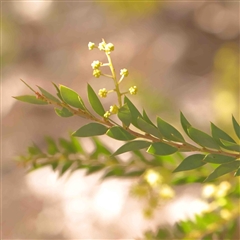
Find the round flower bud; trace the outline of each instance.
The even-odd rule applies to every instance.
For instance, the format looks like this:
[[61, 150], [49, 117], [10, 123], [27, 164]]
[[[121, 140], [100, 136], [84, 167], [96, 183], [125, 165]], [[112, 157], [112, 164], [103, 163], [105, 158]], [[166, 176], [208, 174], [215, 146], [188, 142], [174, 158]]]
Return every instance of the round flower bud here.
[[107, 45], [106, 43], [105, 50], [108, 54], [109, 53], [113, 51], [114, 51], [114, 45], [112, 43], [108, 43]]
[[111, 114], [110, 113], [109, 111], [106, 111], [104, 115], [104, 118], [109, 118]]
[[99, 47], [98, 45], [99, 50], [104, 51], [105, 49], [106, 43], [104, 42], [99, 43]]
[[99, 96], [103, 98], [107, 97], [108, 91], [107, 92], [106, 88], [102, 88], [104, 89], [100, 89], [98, 93]]
[[120, 75], [126, 77], [127, 77], [129, 73], [127, 69], [123, 68], [125, 69], [121, 69], [120, 71]]
[[93, 61], [91, 65], [93, 69], [97, 69], [103, 64], [101, 62], [97, 60], [98, 61]]
[[94, 50], [92, 49], [96, 47], [95, 44], [96, 43], [90, 42], [89, 41], [88, 46], [89, 50]]
[[111, 106], [110, 107], [110, 112], [113, 114], [117, 114], [118, 112], [118, 107], [115, 105]]
[[94, 69], [93, 74], [94, 77], [99, 78], [101, 74], [101, 71], [98, 69]]
[[138, 90], [136, 86], [132, 86], [134, 87], [130, 87], [129, 90], [130, 94], [132, 95], [136, 95]]

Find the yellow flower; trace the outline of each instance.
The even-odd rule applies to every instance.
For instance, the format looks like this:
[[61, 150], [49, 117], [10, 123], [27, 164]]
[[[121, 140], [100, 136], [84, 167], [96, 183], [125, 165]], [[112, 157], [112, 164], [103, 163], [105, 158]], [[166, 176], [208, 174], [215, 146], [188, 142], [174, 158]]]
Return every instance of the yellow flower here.
[[134, 87], [130, 87], [129, 90], [130, 94], [132, 95], [136, 95], [138, 90], [136, 86], [132, 86]]
[[89, 50], [93, 50], [96, 46], [95, 47], [95, 43], [91, 42], [89, 42], [88, 45]]
[[93, 74], [94, 77], [99, 78], [101, 74], [101, 71], [98, 69], [94, 69]]
[[102, 88], [104, 89], [100, 89], [98, 93], [99, 96], [103, 98], [107, 97], [108, 91], [107, 92], [106, 88]]
[[121, 69], [120, 71], [120, 75], [126, 77], [127, 77], [129, 73], [127, 69], [123, 68], [125, 69]]
[[97, 60], [98, 61], [93, 61], [91, 65], [93, 69], [97, 69], [103, 64], [101, 62]]
[[118, 107], [115, 105], [111, 106], [110, 107], [110, 112], [113, 114], [117, 114], [118, 111]]
[[105, 52], [108, 53], [112, 52], [113, 50], [114, 52], [114, 45], [111, 43], [107, 43], [109, 44], [106, 44], [105, 48]]
[[104, 115], [104, 118], [109, 118], [111, 114], [109, 111], [106, 111]]
[[106, 43], [104, 42], [100, 42], [102, 43], [99, 43], [98, 47], [100, 51], [104, 51], [105, 49]]
[[166, 199], [170, 199], [174, 197], [175, 193], [174, 191], [169, 185], [163, 184], [160, 189], [159, 195], [163, 198]]

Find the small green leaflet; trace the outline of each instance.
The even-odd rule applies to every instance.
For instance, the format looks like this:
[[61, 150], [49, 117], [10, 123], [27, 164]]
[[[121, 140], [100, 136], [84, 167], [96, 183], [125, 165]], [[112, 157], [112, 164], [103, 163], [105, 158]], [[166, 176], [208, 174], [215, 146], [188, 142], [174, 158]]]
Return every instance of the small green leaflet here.
[[240, 126], [234, 117], [233, 115], [232, 117], [232, 121], [235, 132], [239, 139], [240, 139]]
[[205, 133], [195, 128], [192, 127], [188, 128], [188, 131], [190, 138], [201, 146], [216, 149], [220, 149], [220, 148], [216, 141], [212, 137]]
[[72, 114], [67, 108], [63, 108], [61, 109], [55, 108], [55, 112], [58, 116], [63, 117], [69, 117], [73, 116], [73, 112]]
[[150, 119], [147, 114], [145, 110], [143, 110], [143, 119], [148, 123], [154, 126], [155, 126]]
[[110, 137], [111, 137], [117, 140], [126, 141], [132, 140], [136, 138], [136, 137], [131, 134], [123, 128], [118, 126], [115, 126], [113, 127], [108, 130], [106, 134]]
[[200, 154], [195, 154], [190, 156], [189, 156], [184, 159], [180, 164], [173, 172], [177, 172], [190, 170], [198, 168], [206, 164], [203, 160], [205, 156], [206, 155]]
[[82, 110], [85, 110], [85, 108], [81, 101], [79, 101], [80, 97], [75, 91], [65, 86], [61, 85], [60, 86], [60, 90], [61, 96], [64, 102], [65, 102], [71, 106], [76, 107], [74, 108], [78, 108]]
[[235, 143], [230, 142], [225, 140], [220, 139], [220, 140], [223, 145], [223, 147], [229, 150], [231, 150], [235, 151], [240, 152], [240, 145], [239, 145]]
[[120, 109], [119, 107], [118, 114], [117, 113], [118, 117], [122, 122], [125, 126], [129, 127], [130, 123], [131, 123], [131, 119], [132, 119], [130, 111], [127, 104], [124, 104]]
[[54, 140], [50, 137], [46, 137], [45, 140], [47, 142], [47, 146], [48, 150], [47, 150], [50, 155], [53, 155], [59, 152], [59, 150]]
[[138, 117], [142, 117], [141, 114], [131, 101], [125, 96], [124, 99], [124, 103], [126, 103], [127, 104], [131, 114], [131, 123], [136, 127], [138, 127], [137, 122]]
[[189, 127], [190, 129], [191, 125], [185, 117], [182, 112], [180, 112], [180, 116], [181, 124], [186, 134], [189, 136], [188, 129]]
[[101, 124], [97, 123], [90, 123], [78, 129], [77, 131], [73, 132], [72, 136], [79, 137], [88, 137], [102, 135], [106, 133], [108, 129], [107, 127]]
[[55, 97], [51, 94], [42, 88], [38, 86], [37, 86], [43, 95], [50, 100], [57, 103], [60, 103], [60, 101]]
[[169, 155], [175, 153], [177, 150], [178, 149], [167, 144], [160, 142], [156, 142], [152, 144], [151, 144], [149, 148], [147, 150], [148, 153], [155, 155]]
[[120, 147], [116, 152], [111, 155], [114, 156], [127, 152], [132, 151], [133, 151], [149, 147], [149, 146], [151, 143], [151, 142], [139, 140], [134, 141], [130, 142], [129, 142]]
[[20, 79], [31, 91], [35, 93], [35, 90], [27, 84], [24, 80]]
[[157, 117], [157, 125], [160, 132], [165, 138], [169, 140], [181, 142], [185, 142], [184, 138], [183, 137], [179, 131], [171, 125], [169, 124], [165, 121], [159, 117]]
[[206, 178], [204, 182], [212, 181], [213, 180], [221, 176], [231, 172], [238, 169], [240, 165], [240, 161], [236, 161], [232, 162], [224, 164], [221, 165], [217, 168]]
[[203, 161], [206, 162], [220, 164], [222, 164], [234, 161], [237, 160], [234, 157], [226, 156], [218, 154], [210, 154], [206, 155], [206, 156]]
[[57, 85], [53, 82], [52, 83], [57, 91], [57, 95], [59, 98], [59, 99], [63, 100], [61, 96], [60, 91]]
[[240, 168], [237, 168], [239, 169], [235, 172], [234, 176], [240, 176]]
[[88, 96], [89, 102], [93, 109], [98, 115], [103, 116], [105, 114], [105, 110], [104, 110], [103, 106], [98, 97], [91, 86], [88, 83], [88, 89], [87, 87], [88, 92]]
[[28, 95], [21, 95], [23, 96], [12, 97], [20, 101], [29, 103], [34, 104], [40, 105], [44, 105], [48, 104], [47, 102], [40, 99], [37, 99], [36, 96]]
[[219, 139], [221, 139], [234, 143], [236, 142], [226, 133], [222, 130], [212, 123], [211, 124], [211, 130], [213, 138], [219, 141]]
[[147, 133], [161, 139], [162, 137], [162, 136], [158, 129], [153, 125], [149, 123], [140, 117], [138, 117], [137, 122], [139, 128], [146, 133]]

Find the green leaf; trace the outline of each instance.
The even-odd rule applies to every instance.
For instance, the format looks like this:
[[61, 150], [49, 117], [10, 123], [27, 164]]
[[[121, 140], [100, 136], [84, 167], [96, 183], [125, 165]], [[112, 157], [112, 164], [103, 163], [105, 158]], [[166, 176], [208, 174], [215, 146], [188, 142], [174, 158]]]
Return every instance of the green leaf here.
[[146, 133], [150, 134], [160, 139], [162, 138], [162, 136], [158, 129], [153, 125], [149, 123], [140, 117], [139, 116], [137, 120], [138, 128], [140, 129]]
[[188, 130], [189, 135], [193, 141], [194, 141], [200, 145], [201, 146], [216, 149], [220, 149], [220, 148], [215, 139], [212, 138], [212, 137], [205, 133], [195, 128], [191, 127]]
[[219, 154], [210, 154], [206, 155], [206, 156], [203, 161], [206, 162], [220, 164], [222, 164], [234, 161], [237, 160], [234, 157], [221, 155]]
[[63, 166], [60, 173], [60, 176], [64, 176], [62, 175], [71, 167], [74, 162], [72, 161], [67, 161]]
[[91, 86], [88, 83], [88, 96], [89, 102], [93, 109], [98, 115], [103, 116], [105, 113], [105, 111], [101, 102]]
[[63, 138], [60, 138], [59, 141], [59, 145], [66, 151], [64, 152], [71, 153], [77, 153], [78, 151], [77, 152], [74, 146], [71, 141], [69, 141]]
[[156, 127], [152, 122], [148, 116], [145, 110], [143, 110], [143, 119], [148, 123]]
[[106, 172], [102, 177], [102, 179], [105, 179], [111, 177], [122, 176], [124, 175], [124, 171], [125, 171], [123, 167], [119, 166], [115, 166], [110, 169], [106, 171]]
[[200, 154], [193, 154], [195, 155], [191, 155], [185, 158], [180, 164], [173, 172], [177, 172], [190, 170], [198, 168], [206, 164], [203, 160], [205, 156], [206, 155]]
[[98, 164], [100, 165], [90, 166], [89, 166], [87, 171], [86, 174], [87, 175], [89, 175], [101, 170], [106, 166], [102, 164]]
[[59, 98], [60, 99], [63, 101], [63, 99], [62, 99], [60, 91], [58, 87], [55, 83], [52, 82], [52, 83], [57, 91], [57, 95]]
[[124, 103], [126, 103], [127, 104], [131, 114], [131, 123], [136, 127], [138, 127], [137, 122], [138, 117], [141, 117], [142, 118], [141, 114], [132, 102], [125, 96], [124, 99]]
[[35, 144], [31, 145], [33, 146], [28, 147], [28, 150], [29, 154], [33, 155], [37, 155], [42, 154], [42, 152], [40, 148]]
[[231, 172], [238, 169], [240, 165], [240, 161], [235, 161], [233, 162], [232, 162], [224, 164], [221, 165], [217, 168], [206, 178], [204, 182], [211, 181], [221, 176]]
[[239, 139], [240, 139], [240, 126], [234, 117], [233, 115], [232, 117], [232, 121], [235, 132]]
[[45, 139], [47, 143], [48, 149], [49, 150], [47, 150], [50, 155], [53, 155], [59, 152], [58, 148], [54, 140], [50, 137], [46, 137]]
[[157, 117], [157, 125], [160, 132], [165, 138], [169, 140], [176, 141], [185, 142], [184, 138], [183, 137], [179, 131], [171, 125], [166, 122], [159, 117]]
[[239, 169], [235, 172], [234, 176], [240, 176], [240, 168], [237, 168]]
[[240, 152], [240, 145], [239, 145], [235, 143], [230, 142], [225, 140], [220, 139], [220, 140], [223, 145], [223, 147], [229, 150], [231, 150], [235, 151]]
[[161, 142], [156, 142], [152, 144], [151, 144], [149, 148], [147, 150], [148, 153], [155, 155], [169, 155], [175, 153], [177, 150], [177, 148], [171, 146]]
[[149, 147], [149, 145], [152, 143], [150, 142], [139, 140], [135, 141], [129, 142], [120, 147], [116, 152], [111, 155], [114, 156], [127, 152], [132, 151], [133, 151]]
[[84, 153], [84, 151], [77, 138], [72, 136], [70, 133], [70, 139], [72, 148], [75, 153]]
[[228, 141], [231, 142], [235, 143], [235, 141], [225, 132], [212, 123], [211, 124], [211, 130], [213, 138], [217, 140], [219, 144], [220, 143], [221, 144], [219, 139], [223, 139]]
[[72, 134], [73, 136], [78, 137], [88, 137], [102, 135], [106, 133], [108, 129], [107, 127], [101, 124], [97, 123], [90, 123], [80, 128]]
[[139, 170], [131, 171], [124, 173], [124, 177], [138, 177], [142, 175], [145, 171], [145, 169], [143, 170]]
[[61, 109], [55, 108], [55, 112], [58, 116], [63, 117], [70, 117], [74, 115], [74, 114], [70, 112], [67, 108], [63, 108]]
[[35, 93], [35, 90], [24, 81], [25, 80], [20, 79], [31, 91]]
[[127, 141], [135, 139], [136, 137], [131, 134], [123, 128], [118, 126], [115, 126], [113, 127], [108, 130], [106, 134], [110, 137], [111, 137], [117, 140]]
[[38, 86], [37, 86], [43, 95], [50, 100], [52, 100], [54, 102], [60, 103], [60, 101], [55, 97], [51, 94], [42, 88]]
[[118, 114], [118, 118], [122, 121], [124, 125], [128, 127], [130, 124], [132, 120], [131, 114], [127, 104], [124, 104], [120, 109], [119, 107]]
[[181, 124], [186, 134], [189, 136], [188, 130], [191, 126], [191, 125], [185, 117], [182, 112], [180, 112], [180, 116]]
[[30, 95], [21, 95], [23, 96], [12, 97], [20, 101], [29, 103], [33, 104], [44, 105], [48, 104], [47, 102], [40, 99], [37, 99], [36, 96]]
[[65, 102], [71, 106], [76, 107], [74, 108], [78, 108], [82, 110], [85, 110], [85, 108], [83, 104], [79, 101], [80, 97], [75, 91], [65, 86], [61, 85], [60, 86], [60, 93], [63, 100]]

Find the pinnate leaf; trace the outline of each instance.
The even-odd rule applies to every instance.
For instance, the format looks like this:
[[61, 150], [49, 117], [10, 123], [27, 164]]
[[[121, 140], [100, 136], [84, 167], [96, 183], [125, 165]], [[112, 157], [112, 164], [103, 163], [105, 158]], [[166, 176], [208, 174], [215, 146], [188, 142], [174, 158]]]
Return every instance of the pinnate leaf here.
[[194, 141], [200, 145], [201, 146], [216, 149], [220, 149], [219, 145], [218, 144], [215, 139], [212, 138], [212, 137], [205, 133], [195, 128], [191, 127], [188, 130], [189, 135], [193, 141]]
[[180, 164], [173, 172], [177, 172], [190, 170], [198, 168], [206, 164], [203, 160], [205, 156], [206, 155], [200, 154], [195, 154], [190, 156], [189, 156], [184, 159]]
[[162, 136], [158, 129], [156, 128], [158, 127], [156, 127], [143, 119], [144, 118], [138, 117], [137, 122], [139, 128], [146, 133], [147, 133], [161, 139], [162, 137]]
[[224, 164], [221, 165], [217, 168], [206, 178], [204, 182], [211, 181], [221, 176], [231, 172], [238, 169], [240, 165], [240, 161], [235, 161], [233, 162], [232, 162]]
[[218, 142], [220, 142], [219, 139], [221, 139], [234, 143], [236, 142], [225, 132], [212, 123], [211, 124], [211, 129], [212, 135], [214, 139], [218, 140]]
[[120, 147], [116, 152], [111, 155], [114, 156], [127, 152], [132, 151], [133, 151], [146, 148], [149, 147], [149, 146], [151, 143], [147, 141], [137, 140], [135, 141], [129, 142]]
[[111, 137], [117, 140], [127, 141], [135, 139], [136, 137], [131, 134], [123, 128], [118, 126], [115, 126], [113, 127], [108, 130], [106, 134], [110, 137]]
[[169, 155], [175, 153], [177, 150], [177, 148], [171, 146], [165, 143], [160, 142], [156, 142], [152, 144], [151, 145], [147, 150], [148, 153], [155, 155]]
[[159, 117], [157, 119], [157, 125], [160, 132], [165, 138], [169, 140], [176, 141], [184, 142], [184, 139], [180, 132], [175, 128]]
[[37, 99], [36, 96], [32, 95], [21, 95], [23, 96], [12, 97], [20, 101], [32, 104], [43, 105], [49, 104], [47, 102], [40, 99]]
[[234, 161], [237, 160], [234, 157], [221, 155], [219, 154], [209, 154], [204, 158], [204, 162], [214, 163], [218, 164], [222, 164]]
[[105, 110], [104, 110], [103, 106], [98, 97], [91, 86], [88, 83], [88, 96], [89, 102], [93, 109], [98, 115], [103, 116], [105, 114]]
[[84, 110], [85, 110], [85, 108], [83, 104], [79, 100], [80, 97], [79, 96], [75, 91], [65, 86], [61, 85], [60, 86], [60, 93], [63, 100], [65, 102], [71, 106]]
[[108, 129], [107, 127], [99, 123], [90, 123], [80, 128], [72, 134], [73, 136], [78, 137], [88, 137], [102, 135], [106, 133]]

